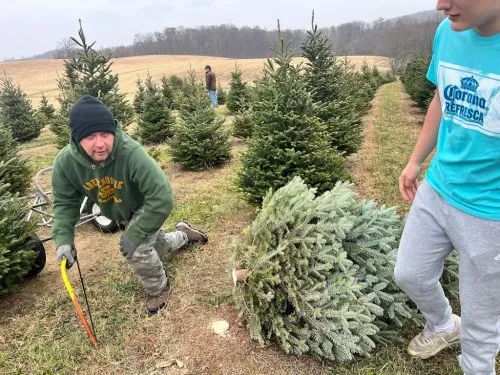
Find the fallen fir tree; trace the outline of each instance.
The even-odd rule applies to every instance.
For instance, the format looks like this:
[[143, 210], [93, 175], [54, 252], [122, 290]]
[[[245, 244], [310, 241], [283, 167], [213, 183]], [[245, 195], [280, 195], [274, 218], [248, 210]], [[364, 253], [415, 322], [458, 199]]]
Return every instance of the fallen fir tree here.
[[373, 201], [357, 201], [352, 184], [339, 181], [333, 189], [317, 196], [315, 189], [309, 189], [299, 177], [295, 177], [292, 181], [274, 193], [268, 193], [264, 199], [262, 209], [248, 230], [244, 240], [232, 244], [234, 261], [239, 271], [233, 272], [233, 278], [244, 278], [235, 290], [236, 302], [245, 317], [252, 338], [262, 342], [277, 341], [286, 352], [299, 355], [307, 353], [333, 360], [345, 361], [353, 359], [354, 355], [369, 355], [377, 343], [397, 341], [399, 336], [395, 327], [400, 326], [410, 319], [418, 324], [418, 318], [405, 294], [397, 288], [392, 276], [402, 223], [394, 209], [376, 205]]

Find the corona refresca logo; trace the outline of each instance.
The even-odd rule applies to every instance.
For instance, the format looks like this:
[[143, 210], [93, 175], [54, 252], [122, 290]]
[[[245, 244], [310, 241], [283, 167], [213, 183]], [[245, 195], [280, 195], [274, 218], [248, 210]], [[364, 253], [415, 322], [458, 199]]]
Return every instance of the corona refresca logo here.
[[484, 122], [484, 116], [487, 109], [486, 104], [486, 99], [480, 96], [477, 92], [479, 85], [478, 81], [473, 76], [460, 78], [460, 87], [456, 85], [449, 85], [444, 88], [445, 110], [445, 114], [455, 116], [472, 123], [477, 124], [482, 126]]

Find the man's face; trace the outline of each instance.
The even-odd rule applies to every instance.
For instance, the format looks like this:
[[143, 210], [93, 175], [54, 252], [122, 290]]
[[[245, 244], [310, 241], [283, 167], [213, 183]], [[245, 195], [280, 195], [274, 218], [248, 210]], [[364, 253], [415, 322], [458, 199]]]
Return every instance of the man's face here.
[[456, 31], [463, 31], [469, 29], [474, 28], [482, 35], [487, 36], [500, 32], [500, 0], [437, 0], [436, 10], [442, 10], [452, 23], [452, 29]]
[[109, 132], [94, 132], [80, 140], [80, 144], [90, 158], [96, 163], [101, 162], [106, 160], [112, 151], [114, 139], [114, 134]]
[[207, 73], [211, 70], [207, 68], [206, 68], [204, 69], [206, 74]]

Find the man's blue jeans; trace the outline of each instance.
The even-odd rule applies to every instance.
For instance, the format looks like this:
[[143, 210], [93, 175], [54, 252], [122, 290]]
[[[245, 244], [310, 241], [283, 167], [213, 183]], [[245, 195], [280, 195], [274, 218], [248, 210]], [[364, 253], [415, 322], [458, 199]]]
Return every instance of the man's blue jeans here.
[[212, 107], [218, 107], [217, 95], [216, 90], [208, 90], [208, 94], [211, 102]]

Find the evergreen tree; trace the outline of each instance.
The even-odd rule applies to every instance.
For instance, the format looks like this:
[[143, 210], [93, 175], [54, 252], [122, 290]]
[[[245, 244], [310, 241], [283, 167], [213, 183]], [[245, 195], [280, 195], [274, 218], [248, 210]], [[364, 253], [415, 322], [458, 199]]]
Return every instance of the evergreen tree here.
[[224, 105], [226, 102], [227, 94], [226, 92], [220, 84], [219, 82], [217, 85], [217, 100], [219, 105]]
[[148, 72], [144, 81], [144, 85], [145, 93], [146, 96], [155, 94], [160, 93], [160, 90], [157, 84], [154, 82], [152, 77], [150, 73]]
[[35, 117], [35, 113], [33, 109], [32, 104], [27, 95], [19, 86], [14, 84], [13, 79], [5, 75], [0, 81], [0, 124], [10, 129], [15, 140], [19, 142], [25, 142], [38, 137], [41, 129]]
[[22, 195], [26, 194], [30, 181], [30, 173], [27, 164], [27, 160], [21, 158], [18, 154], [18, 148], [17, 143], [13, 138], [10, 129], [0, 125], [0, 162], [2, 163], [1, 172], [2, 176], [0, 182], [0, 184], [7, 185], [6, 189], [13, 194], [18, 193]]
[[53, 105], [48, 102], [48, 100], [43, 92], [42, 91], [42, 95], [38, 109], [38, 111], [45, 115], [45, 116], [49, 121], [53, 118], [56, 111]]
[[342, 63], [338, 61], [332, 51], [332, 47], [327, 38], [323, 36], [321, 31], [318, 31], [318, 26], [314, 24], [314, 14], [313, 12], [312, 29], [307, 32], [306, 40], [302, 45], [302, 56], [307, 58], [305, 77], [312, 96], [313, 101], [317, 104], [317, 116], [326, 123], [331, 146], [343, 154], [348, 155], [357, 151], [361, 145], [362, 131], [362, 112], [354, 105], [355, 97], [349, 93], [348, 85], [352, 83]]
[[248, 138], [252, 137], [253, 129], [253, 124], [254, 120], [253, 118], [253, 114], [251, 110], [248, 110], [235, 116], [233, 122], [233, 134], [235, 137]]
[[430, 56], [419, 56], [417, 55], [409, 61], [406, 67], [405, 72], [401, 78], [401, 80], [407, 92], [412, 100], [421, 108], [425, 110], [428, 106], [434, 95], [435, 91], [435, 87], [426, 77], [427, 70], [430, 63]]
[[61, 149], [69, 143], [71, 134], [70, 128], [68, 125], [68, 118], [59, 112], [54, 115], [54, 117], [49, 123], [50, 130], [57, 136], [57, 149]]
[[125, 98], [125, 94], [119, 93], [118, 84], [118, 74], [112, 74], [111, 69], [111, 55], [104, 55], [98, 52], [93, 49], [95, 42], [88, 44], [86, 40], [80, 20], [79, 39], [71, 37], [71, 39], [78, 47], [76, 55], [64, 61], [65, 72], [63, 77], [58, 80], [60, 109], [60, 114], [67, 117], [70, 108], [78, 99], [84, 95], [90, 95], [99, 99], [110, 109], [114, 117], [125, 126], [132, 121], [133, 113], [133, 108]]
[[54, 117], [56, 111], [53, 105], [49, 103], [44, 93], [42, 91], [42, 97], [40, 101], [39, 107], [35, 110], [35, 118], [40, 129], [42, 129], [48, 124], [49, 124]]
[[182, 88], [184, 83], [183, 79], [176, 75], [172, 75], [168, 78], [171, 89], [172, 87], [173, 93], [173, 109], [179, 110], [180, 106], [180, 102], [179, 104], [180, 99], [182, 96]]
[[246, 84], [242, 80], [242, 73], [237, 66], [235, 70], [231, 74], [230, 89], [228, 93], [227, 100], [227, 107], [229, 111], [233, 114], [244, 111], [248, 109], [250, 104], [250, 97], [248, 89]]
[[324, 122], [315, 116], [317, 109], [313, 102], [300, 66], [292, 65], [293, 52], [286, 49], [281, 39], [281, 52], [274, 58], [269, 60], [265, 68], [264, 77], [256, 83], [255, 92], [257, 99], [253, 104], [254, 118], [254, 128], [253, 135], [243, 159], [243, 165], [238, 177], [238, 185], [251, 203], [259, 204], [269, 188], [276, 189], [283, 186], [294, 176], [300, 176], [312, 187], [316, 187], [321, 192], [331, 189], [336, 181], [348, 178], [343, 158], [329, 144], [329, 139]]
[[[182, 119], [186, 119], [200, 107], [205, 107], [207, 104], [210, 105], [210, 100], [203, 85], [196, 80], [196, 72], [192, 69], [188, 71], [187, 75], [184, 80], [178, 100], [179, 109], [179, 113]], [[200, 95], [203, 91], [204, 95]]]
[[180, 77], [174, 74], [169, 77], [169, 84], [175, 92], [181, 90], [184, 83], [184, 80]]
[[224, 121], [216, 116], [210, 105], [210, 102], [205, 89], [201, 84], [196, 82], [194, 71], [190, 71], [186, 80], [183, 86], [183, 94], [180, 100], [180, 111], [181, 119], [174, 129], [174, 136], [171, 143], [171, 150], [173, 160], [189, 170], [199, 170], [209, 168], [221, 164], [230, 158], [230, 148], [228, 140], [229, 135], [224, 128]]
[[136, 92], [134, 97], [133, 104], [134, 110], [137, 115], [140, 115], [142, 112], [142, 107], [144, 100], [145, 94], [145, 90], [144, 85], [141, 79], [138, 77], [136, 81]]
[[174, 91], [170, 83], [170, 81], [164, 74], [161, 78], [161, 92], [163, 96], [165, 104], [169, 109], [173, 109], [174, 99]]
[[169, 108], [165, 103], [165, 99], [159, 88], [152, 80], [149, 74], [145, 81], [145, 93], [142, 106], [142, 111], [139, 117], [138, 127], [136, 133], [140, 140], [144, 144], [155, 144], [163, 142], [172, 136], [172, 128], [174, 121]]
[[265, 198], [260, 212], [246, 233], [245, 239], [232, 244], [233, 260], [237, 267], [249, 271], [247, 279], [236, 288], [235, 295], [237, 305], [243, 313], [252, 338], [262, 342], [270, 340], [278, 342], [286, 352], [299, 355], [307, 353], [332, 360], [347, 361], [358, 355], [368, 355], [379, 342], [391, 342], [399, 337], [391, 328], [417, 316], [409, 306], [407, 297], [395, 285], [392, 276], [396, 251], [402, 224], [394, 210], [376, 206], [373, 202], [357, 202], [352, 184], [338, 182], [332, 190], [316, 196], [316, 190], [308, 188], [298, 176], [275, 193], [270, 192]]
[[363, 83], [362, 90], [362, 94], [364, 94], [366, 105], [366, 110], [371, 106], [371, 101], [374, 97], [376, 90], [378, 87], [376, 80], [373, 76], [372, 71], [369, 66], [366, 60], [364, 60], [361, 69], [361, 79]]
[[29, 210], [29, 206], [26, 198], [19, 198], [18, 194], [12, 194], [12, 187], [4, 182], [8, 180], [13, 168], [12, 163], [14, 159], [10, 159], [8, 162], [0, 161], [0, 216], [3, 220], [0, 220], [0, 297], [5, 295], [14, 289], [33, 268], [37, 255], [32, 249], [30, 245], [28, 236], [34, 232], [37, 224], [32, 221], [26, 221], [25, 218]]

